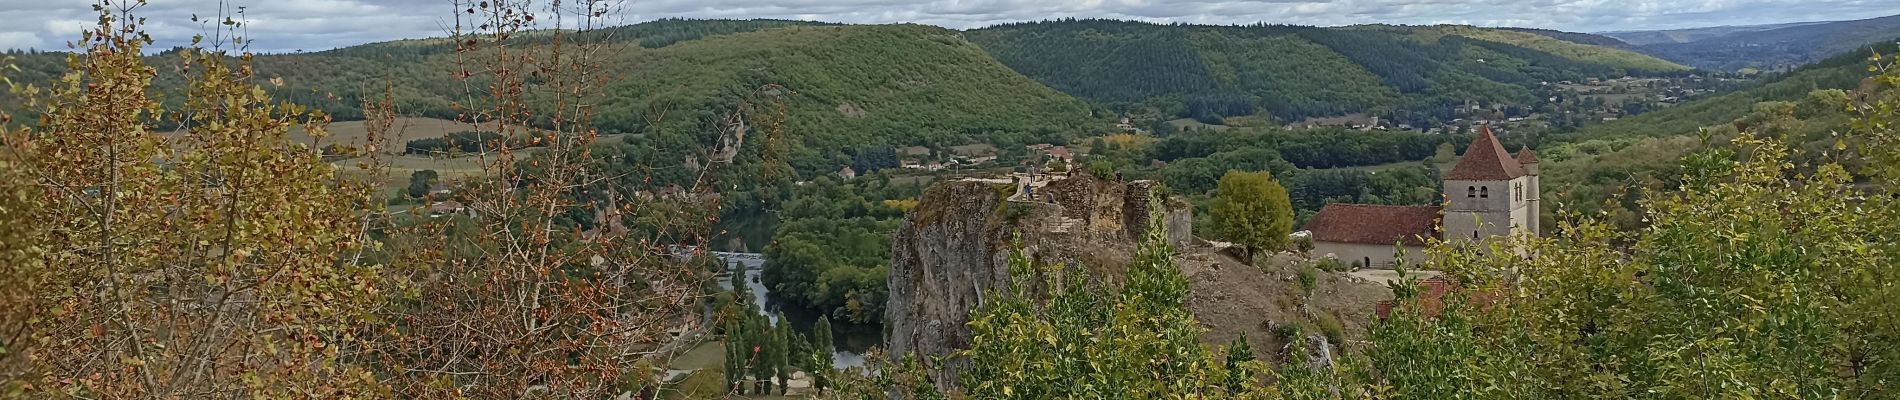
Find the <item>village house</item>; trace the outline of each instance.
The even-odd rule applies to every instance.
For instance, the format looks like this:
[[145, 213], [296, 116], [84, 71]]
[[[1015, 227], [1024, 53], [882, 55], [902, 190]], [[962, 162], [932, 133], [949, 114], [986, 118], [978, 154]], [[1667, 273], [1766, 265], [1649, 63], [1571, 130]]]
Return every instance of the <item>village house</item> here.
[[1053, 160], [1060, 160], [1067, 164], [1073, 162], [1073, 154], [1064, 146], [1054, 146], [1049, 148], [1047, 152], [1048, 157]]
[[1309, 117], [1300, 122], [1289, 124], [1285, 128], [1290, 129], [1329, 127], [1341, 127], [1350, 129], [1367, 130], [1380, 126], [1380, 119], [1376, 116], [1360, 113], [1341, 116], [1320, 118]]
[[993, 145], [982, 143], [950, 147], [954, 162], [958, 161], [959, 164], [970, 165], [992, 161], [997, 159], [997, 155], [998, 149]]
[[464, 214], [468, 212], [468, 208], [463, 203], [453, 200], [446, 200], [432, 203], [428, 208], [430, 217], [439, 217]]
[[1477, 242], [1515, 235], [1537, 236], [1541, 231], [1538, 162], [1533, 151], [1524, 147], [1514, 157], [1504, 149], [1488, 126], [1481, 126], [1478, 135], [1451, 171], [1444, 176], [1446, 205], [1442, 206], [1399, 206], [1348, 204], [1328, 204], [1306, 224], [1314, 239], [1314, 252], [1366, 268], [1392, 268], [1398, 261], [1396, 250], [1403, 250], [1408, 264], [1419, 263], [1428, 239], [1438, 239], [1456, 244]]

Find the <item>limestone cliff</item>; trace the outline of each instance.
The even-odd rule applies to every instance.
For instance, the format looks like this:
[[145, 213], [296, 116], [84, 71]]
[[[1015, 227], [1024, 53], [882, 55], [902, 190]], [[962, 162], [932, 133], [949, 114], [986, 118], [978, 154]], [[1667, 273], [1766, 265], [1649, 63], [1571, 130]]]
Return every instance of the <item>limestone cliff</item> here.
[[1006, 287], [1008, 280], [1005, 247], [1008, 229], [998, 211], [1005, 201], [992, 184], [977, 182], [955, 182], [930, 188], [893, 238], [892, 265], [888, 278], [888, 294], [885, 320], [889, 332], [886, 340], [887, 354], [941, 354], [967, 345], [970, 335], [968, 329], [958, 329], [968, 322], [967, 312], [978, 304], [985, 291]]
[[[1089, 268], [1095, 277], [1119, 278], [1135, 242], [1145, 230], [1157, 184], [1144, 181], [1125, 183], [1078, 177], [1052, 182], [1038, 190], [1038, 197], [1011, 201], [1004, 198], [1012, 189], [1006, 184], [962, 181], [939, 184], [928, 190], [893, 238], [892, 265], [888, 279], [889, 294], [885, 320], [888, 327], [887, 352], [895, 357], [911, 353], [941, 355], [966, 346], [971, 336], [966, 326], [970, 311], [981, 304], [986, 292], [1007, 288], [1009, 281], [1007, 258], [1013, 241], [1020, 240], [1026, 254], [1045, 261]], [[1191, 206], [1177, 199], [1161, 202], [1171, 241], [1183, 247], [1191, 240]], [[940, 386], [953, 381], [957, 368], [953, 360], [936, 379]]]

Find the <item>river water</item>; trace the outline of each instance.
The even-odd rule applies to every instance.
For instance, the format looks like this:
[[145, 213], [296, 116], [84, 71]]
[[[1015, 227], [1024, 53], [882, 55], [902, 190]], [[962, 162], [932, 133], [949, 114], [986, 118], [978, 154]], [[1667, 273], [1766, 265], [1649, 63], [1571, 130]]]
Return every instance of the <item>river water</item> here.
[[[817, 312], [799, 307], [794, 307], [779, 301], [763, 283], [760, 277], [764, 260], [763, 255], [758, 253], [738, 253], [716, 252], [715, 256], [725, 261], [729, 266], [736, 263], [744, 266], [745, 280], [749, 291], [761, 307], [761, 311], [775, 326], [780, 323], [776, 315], [782, 310], [794, 329], [809, 337], [813, 326], [820, 316]], [[862, 326], [847, 324], [832, 320], [834, 349], [833, 360], [834, 367], [841, 369], [863, 366], [865, 362], [863, 353], [882, 343], [882, 332], [878, 326]], [[719, 286], [725, 290], [732, 291], [729, 276], [718, 277]]]

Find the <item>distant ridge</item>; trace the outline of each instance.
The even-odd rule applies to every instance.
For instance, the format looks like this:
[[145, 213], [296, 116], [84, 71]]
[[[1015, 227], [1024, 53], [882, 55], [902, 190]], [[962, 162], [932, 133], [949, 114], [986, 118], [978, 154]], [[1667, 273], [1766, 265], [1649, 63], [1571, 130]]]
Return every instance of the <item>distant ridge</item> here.
[[1117, 106], [1157, 102], [1186, 102], [1190, 113], [1206, 112], [1224, 116], [1245, 115], [1257, 111], [1285, 121], [1360, 113], [1433, 113], [1464, 102], [1528, 102], [1543, 83], [1630, 75], [1683, 73], [1687, 67], [1631, 51], [1579, 42], [1604, 42], [1603, 38], [1450, 25], [1424, 26], [1368, 25], [1328, 28], [1277, 25], [1217, 26], [1149, 23], [1113, 20], [1067, 20], [1006, 24], [967, 31], [964, 35], [1014, 70], [1064, 92], [1098, 104]]
[[1605, 35], [1640, 45], [1639, 50], [1658, 57], [1700, 68], [1723, 71], [1733, 71], [1745, 68], [1780, 70], [1816, 62], [1841, 53], [1865, 49], [1872, 44], [1891, 41], [1900, 36], [1900, 15], [1859, 20], [1751, 26], [1721, 27], [1679, 30], [1605, 33]]

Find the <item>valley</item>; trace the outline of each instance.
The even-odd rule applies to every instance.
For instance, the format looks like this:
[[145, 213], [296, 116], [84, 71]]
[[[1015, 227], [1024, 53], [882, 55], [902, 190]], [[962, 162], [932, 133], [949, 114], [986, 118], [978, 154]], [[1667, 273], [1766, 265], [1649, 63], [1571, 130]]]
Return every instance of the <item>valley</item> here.
[[0, 398], [15, 392], [92, 398], [169, 397], [660, 398], [1874, 398], [1900, 385], [1893, 229], [1900, 229], [1900, 71], [1886, 55], [1900, 53], [1900, 18], [1599, 33], [1460, 25], [1211, 25], [1070, 17], [956, 28], [910, 23], [860, 24], [771, 19], [655, 19], [628, 25], [542, 25], [527, 2], [469, 3], [481, 35], [407, 39], [308, 52], [234, 55], [189, 48], [147, 50], [141, 21], [105, 15], [77, 52], [9, 51], [0, 129], [0, 273], [0, 325], [26, 341], [0, 340]]

